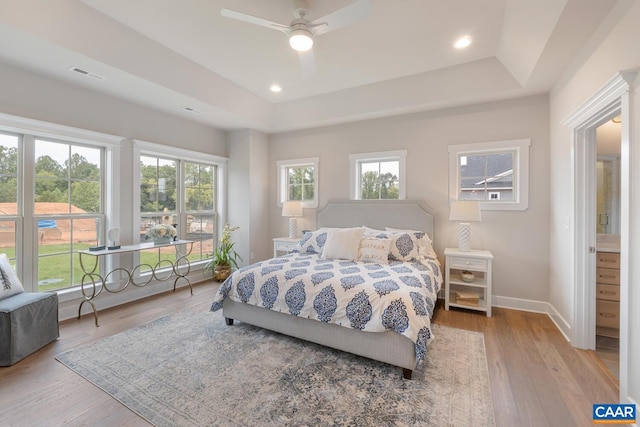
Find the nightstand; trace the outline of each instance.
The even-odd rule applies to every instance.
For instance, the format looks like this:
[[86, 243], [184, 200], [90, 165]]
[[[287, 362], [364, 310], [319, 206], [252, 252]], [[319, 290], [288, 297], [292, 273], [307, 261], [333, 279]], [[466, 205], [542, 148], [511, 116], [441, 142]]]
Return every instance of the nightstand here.
[[300, 240], [300, 238], [279, 237], [273, 239], [274, 245], [274, 258], [280, 255], [279, 253], [288, 253], [292, 251]]
[[[449, 310], [450, 306], [486, 312], [487, 317], [491, 317], [492, 273], [492, 265], [493, 255], [488, 250], [479, 250], [461, 251], [456, 248], [445, 248], [445, 309]], [[465, 274], [463, 279], [463, 272], [471, 274]]]

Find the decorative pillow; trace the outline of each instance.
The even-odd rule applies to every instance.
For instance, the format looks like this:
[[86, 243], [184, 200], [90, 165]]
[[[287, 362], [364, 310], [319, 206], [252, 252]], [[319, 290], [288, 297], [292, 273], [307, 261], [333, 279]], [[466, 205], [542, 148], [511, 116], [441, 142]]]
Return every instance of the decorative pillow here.
[[420, 253], [418, 240], [413, 233], [391, 233], [392, 242], [389, 252], [389, 259], [399, 261], [419, 261], [424, 258]]
[[388, 264], [389, 251], [392, 240], [389, 238], [381, 238], [370, 236], [363, 236], [360, 243], [358, 261], [367, 262], [371, 262], [381, 264]]
[[416, 238], [419, 249], [420, 254], [422, 258], [438, 258], [432, 246], [432, 242], [430, 238], [426, 232], [413, 230], [405, 230], [397, 229], [386, 227], [386, 231], [394, 233], [407, 233], [411, 234]]
[[360, 243], [363, 237], [364, 229], [360, 227], [356, 228], [345, 228], [347, 229], [333, 228], [328, 230], [326, 241], [322, 254], [322, 259], [334, 259], [357, 260], [359, 255]]
[[10, 296], [24, 292], [24, 289], [15, 272], [12, 267], [6, 254], [2, 253], [0, 256], [0, 299], [8, 298]]
[[315, 231], [311, 231], [305, 232], [302, 238], [293, 251], [294, 252], [304, 253], [309, 254], [322, 254], [323, 250], [327, 237], [328, 228], [322, 228]]

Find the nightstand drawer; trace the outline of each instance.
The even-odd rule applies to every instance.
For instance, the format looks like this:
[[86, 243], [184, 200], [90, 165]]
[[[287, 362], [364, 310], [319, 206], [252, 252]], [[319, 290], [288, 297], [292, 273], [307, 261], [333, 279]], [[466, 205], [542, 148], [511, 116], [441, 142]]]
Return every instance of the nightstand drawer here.
[[468, 270], [477, 271], [487, 271], [487, 260], [471, 258], [459, 257], [449, 257], [451, 265], [447, 268], [456, 269]]
[[601, 300], [616, 301], [620, 301], [620, 287], [615, 285], [597, 284], [596, 287], [596, 298]]
[[607, 268], [596, 268], [596, 283], [605, 284], [616, 285], [620, 285], [620, 270], [611, 269]]
[[284, 251], [289, 252], [296, 248], [297, 244], [297, 242], [278, 242], [277, 245], [277, 249], [280, 251]]
[[620, 304], [617, 302], [606, 301], [596, 300], [596, 326], [612, 328], [619, 329], [619, 310]]

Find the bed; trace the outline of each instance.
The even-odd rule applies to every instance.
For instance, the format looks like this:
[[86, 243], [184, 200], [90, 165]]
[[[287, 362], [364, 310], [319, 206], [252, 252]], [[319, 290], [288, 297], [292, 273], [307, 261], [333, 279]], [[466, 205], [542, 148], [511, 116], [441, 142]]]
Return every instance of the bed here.
[[[355, 227], [362, 228], [363, 243], [366, 237], [396, 242], [401, 232], [388, 232], [385, 228], [420, 231], [410, 244], [417, 251], [425, 239], [415, 240], [425, 234], [430, 242], [434, 237], [434, 216], [419, 201], [331, 201], [317, 215], [317, 231], [307, 233], [297, 252], [260, 262], [237, 270], [221, 285], [212, 305], [211, 311], [222, 309], [228, 326], [236, 320], [403, 368], [403, 378], [410, 379], [413, 371], [424, 357], [428, 343], [434, 338], [430, 328], [430, 320], [442, 281], [442, 273], [435, 255], [415, 258], [403, 258], [404, 252], [390, 256], [389, 264], [327, 257], [318, 254], [313, 239], [322, 236], [323, 231], [332, 230], [331, 239], [323, 238], [327, 242], [326, 255], [332, 242], [336, 243], [336, 237], [358, 232]], [[309, 296], [304, 303], [300, 303], [300, 294]]]

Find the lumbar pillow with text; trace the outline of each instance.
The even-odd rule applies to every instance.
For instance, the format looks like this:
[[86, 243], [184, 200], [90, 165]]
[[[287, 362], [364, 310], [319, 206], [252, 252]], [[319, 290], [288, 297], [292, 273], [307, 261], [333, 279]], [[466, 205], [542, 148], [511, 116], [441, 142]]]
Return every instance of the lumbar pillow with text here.
[[0, 256], [0, 299], [2, 299], [24, 292], [24, 288], [12, 267], [6, 254], [2, 253]]
[[391, 238], [380, 238], [372, 236], [365, 236], [362, 239], [360, 245], [358, 261], [367, 262], [373, 262], [379, 264], [388, 264], [388, 258], [391, 242]]

